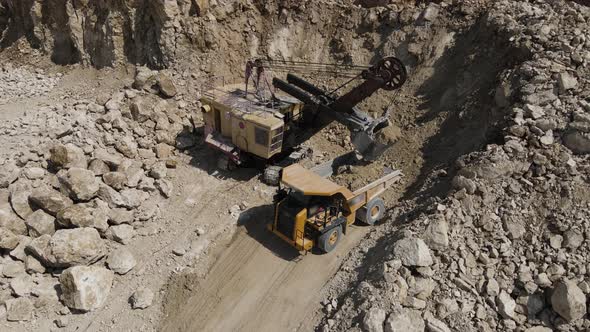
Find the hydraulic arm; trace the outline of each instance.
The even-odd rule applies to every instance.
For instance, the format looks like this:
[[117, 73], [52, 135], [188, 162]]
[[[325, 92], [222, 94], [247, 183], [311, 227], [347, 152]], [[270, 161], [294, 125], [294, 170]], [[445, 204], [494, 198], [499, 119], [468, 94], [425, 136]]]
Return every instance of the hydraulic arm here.
[[[361, 72], [353, 76], [349, 83], [356, 79], [360, 79], [364, 81], [340, 97], [335, 92], [329, 93], [291, 73], [287, 74], [287, 81], [276, 78], [272, 81], [273, 86], [298, 99], [314, 110], [324, 119], [335, 120], [346, 126], [351, 131], [352, 142], [357, 150], [367, 159], [372, 159], [378, 156], [387, 146], [376, 140], [376, 134], [388, 125], [388, 114], [378, 118], [373, 118], [369, 114], [358, 109], [357, 105], [381, 89], [390, 91], [400, 88], [405, 82], [407, 78], [407, 73], [403, 64], [400, 60], [394, 57], [385, 57], [371, 67], [355, 66], [347, 66], [343, 69], [349, 76], [352, 69]], [[331, 73], [338, 74], [337, 65], [331, 65], [322, 68], [319, 63], [314, 65], [321, 67], [301, 67], [300, 63], [291, 67], [296, 70], [316, 70], [321, 73]], [[266, 65], [272, 68], [271, 64], [266, 64], [258, 59], [258, 64], [261, 68]], [[282, 69], [290, 69], [291, 64], [282, 64]], [[321, 123], [321, 128], [328, 123]]]

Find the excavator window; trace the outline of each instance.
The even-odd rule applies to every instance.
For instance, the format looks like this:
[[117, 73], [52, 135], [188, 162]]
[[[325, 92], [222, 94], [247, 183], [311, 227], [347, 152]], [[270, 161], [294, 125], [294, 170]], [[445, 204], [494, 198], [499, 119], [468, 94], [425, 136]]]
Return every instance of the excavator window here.
[[265, 129], [260, 127], [255, 127], [255, 140], [256, 144], [263, 146], [268, 146], [269, 140], [268, 134], [268, 130]]

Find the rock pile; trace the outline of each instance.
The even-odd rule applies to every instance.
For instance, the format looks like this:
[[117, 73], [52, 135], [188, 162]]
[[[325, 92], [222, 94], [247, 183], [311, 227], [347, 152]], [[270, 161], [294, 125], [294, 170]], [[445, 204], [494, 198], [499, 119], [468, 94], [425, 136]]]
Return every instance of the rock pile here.
[[42, 69], [37, 69], [33, 72], [25, 68], [14, 68], [12, 64], [8, 63], [1, 66], [0, 69], [0, 82], [3, 82], [0, 86], [0, 103], [6, 103], [12, 100], [26, 98], [38, 97], [46, 94], [54, 88], [59, 81], [61, 74], [53, 75], [46, 75]]
[[342, 304], [338, 309], [329, 302], [323, 330], [348, 330], [355, 326], [364, 331], [590, 331], [590, 318], [587, 305], [590, 293], [590, 205], [588, 200], [590, 167], [586, 153], [590, 152], [590, 80], [590, 29], [590, 9], [571, 2], [527, 2], [497, 1], [483, 18], [517, 48], [533, 54], [530, 59], [510, 70], [495, 92], [496, 108], [505, 114], [503, 144], [491, 144], [483, 151], [469, 154], [458, 159], [449, 197], [435, 200], [422, 210], [416, 211], [413, 204], [406, 202], [395, 211], [393, 218], [409, 217], [410, 225], [400, 230], [389, 224], [383, 259], [371, 266], [366, 274], [357, 276], [358, 286], [336, 302]]
[[[175, 90], [172, 80], [162, 73], [156, 73], [159, 92], [167, 98], [175, 95], [176, 99], [165, 100], [147, 90], [126, 89], [108, 98], [99, 98], [95, 101], [82, 100], [45, 109], [21, 119], [23, 126], [5, 125], [11, 129], [0, 133], [2, 138], [29, 134], [38, 137], [37, 145], [16, 155], [6, 156], [0, 169], [0, 301], [6, 309], [6, 318], [11, 321], [30, 320], [34, 315], [33, 308], [43, 308], [60, 302], [69, 308], [79, 311], [92, 311], [104, 305], [116, 275], [126, 274], [136, 266], [134, 254], [124, 246], [130, 243], [143, 225], [157, 220], [159, 216], [158, 202], [172, 195], [174, 188], [170, 179], [176, 165], [174, 154], [179, 134], [192, 132], [191, 116], [185, 108], [187, 104]], [[137, 295], [134, 307], [145, 308], [151, 303], [149, 292], [145, 291]], [[191, 134], [182, 138], [182, 148], [190, 147], [193, 141]]]

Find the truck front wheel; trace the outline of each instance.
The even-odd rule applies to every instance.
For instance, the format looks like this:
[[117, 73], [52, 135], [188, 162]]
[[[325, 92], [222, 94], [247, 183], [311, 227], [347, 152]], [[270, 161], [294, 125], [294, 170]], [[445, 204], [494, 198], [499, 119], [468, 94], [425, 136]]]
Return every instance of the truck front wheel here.
[[326, 232], [319, 237], [318, 241], [318, 245], [319, 249], [323, 251], [324, 253], [328, 253], [335, 249], [340, 240], [342, 236], [342, 229], [341, 225], [331, 229]]
[[368, 225], [374, 225], [378, 221], [382, 219], [385, 213], [385, 206], [383, 200], [380, 198], [375, 198], [369, 202], [368, 202], [366, 206], [357, 210], [356, 214], [356, 218], [364, 223]]

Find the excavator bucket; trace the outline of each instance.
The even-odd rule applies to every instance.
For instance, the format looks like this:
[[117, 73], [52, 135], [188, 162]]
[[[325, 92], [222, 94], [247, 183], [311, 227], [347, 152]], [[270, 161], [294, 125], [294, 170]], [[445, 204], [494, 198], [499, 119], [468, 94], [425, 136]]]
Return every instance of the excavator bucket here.
[[360, 153], [364, 160], [368, 161], [372, 161], [378, 158], [397, 141], [401, 133], [400, 129], [396, 126], [390, 125], [387, 116], [385, 116], [375, 120], [372, 126], [365, 131], [353, 131], [351, 134], [351, 141], [356, 150]]

